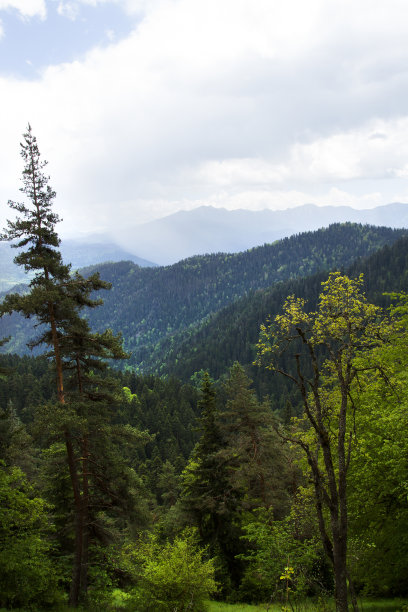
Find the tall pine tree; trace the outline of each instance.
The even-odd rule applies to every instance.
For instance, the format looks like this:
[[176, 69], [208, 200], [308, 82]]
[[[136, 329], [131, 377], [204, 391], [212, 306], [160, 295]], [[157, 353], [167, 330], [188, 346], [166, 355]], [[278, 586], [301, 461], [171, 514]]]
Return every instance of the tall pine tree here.
[[[70, 604], [76, 606], [87, 588], [88, 549], [91, 503], [91, 486], [96, 491], [95, 483], [105, 481], [105, 496], [109, 487], [105, 479], [108, 460], [113, 481], [123, 484], [121, 494], [127, 486], [112, 467], [115, 453], [111, 445], [102, 443], [110, 438], [106, 409], [117, 391], [97, 377], [92, 377], [92, 372], [105, 368], [100, 359], [124, 357], [119, 340], [109, 331], [94, 335], [81, 317], [82, 307], [96, 307], [101, 301], [92, 299], [91, 294], [96, 290], [110, 287], [95, 275], [85, 279], [80, 274], [71, 275], [69, 266], [64, 265], [59, 248], [60, 240], [55, 228], [60, 219], [52, 210], [55, 193], [49, 185], [49, 178], [44, 172], [47, 162], [41, 160], [37, 142], [29, 125], [20, 149], [24, 164], [21, 190], [28, 202], [20, 203], [9, 201], [9, 206], [19, 214], [14, 221], [9, 221], [0, 239], [12, 241], [12, 246], [21, 249], [14, 261], [32, 275], [28, 293], [24, 295], [15, 294], [7, 295], [1, 306], [1, 315], [17, 312], [27, 318], [33, 318], [40, 334], [29, 344], [33, 346], [44, 344], [49, 347], [48, 355], [55, 365], [57, 402], [50, 415], [53, 428], [60, 431], [64, 440], [74, 506], [75, 540], [70, 598]], [[90, 470], [91, 444], [95, 439], [90, 432], [97, 427], [106, 434], [99, 440], [97, 469]], [[110, 500], [121, 497], [111, 490]], [[63, 374], [69, 381], [67, 392]], [[103, 487], [99, 486], [99, 500]], [[106, 498], [103, 503], [105, 509], [107, 503]]]

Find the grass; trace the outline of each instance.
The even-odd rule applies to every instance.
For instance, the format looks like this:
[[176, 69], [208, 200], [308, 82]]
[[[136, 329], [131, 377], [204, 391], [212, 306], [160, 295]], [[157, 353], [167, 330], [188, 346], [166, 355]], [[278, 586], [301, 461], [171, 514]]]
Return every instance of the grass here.
[[[268, 604], [251, 605], [249, 604], [230, 604], [212, 601], [209, 603], [208, 612], [267, 612], [281, 612], [283, 604]], [[378, 599], [374, 600], [364, 599], [358, 602], [362, 612], [403, 612], [408, 611], [408, 600], [396, 599]], [[305, 601], [303, 604], [293, 606], [293, 612], [318, 612], [319, 609], [314, 601]], [[325, 612], [329, 612], [329, 610], [334, 610], [334, 607], [319, 608]]]
[[[283, 604], [276, 603], [272, 604], [264, 604], [254, 605], [241, 603], [233, 604], [211, 601], [208, 604], [208, 612], [282, 612]], [[396, 599], [359, 599], [359, 609], [363, 612], [408, 612], [408, 600]], [[334, 612], [334, 606], [319, 607], [316, 603], [310, 600], [299, 604], [295, 604], [293, 609], [289, 607], [289, 612]], [[78, 608], [72, 608], [68, 606], [62, 606], [54, 609], [54, 612], [106, 612], [106, 607]], [[5, 608], [0, 608], [0, 612], [9, 612]], [[109, 608], [111, 611], [115, 609], [120, 612], [120, 608]], [[20, 609], [15, 612], [27, 612]]]

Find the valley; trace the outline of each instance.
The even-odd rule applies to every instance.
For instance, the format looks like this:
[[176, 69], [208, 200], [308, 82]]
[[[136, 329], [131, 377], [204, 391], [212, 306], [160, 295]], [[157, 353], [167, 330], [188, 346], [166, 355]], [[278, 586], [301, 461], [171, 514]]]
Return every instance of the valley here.
[[[165, 592], [178, 580], [208, 597], [216, 592], [223, 601], [255, 602], [289, 600], [280, 580], [290, 581], [291, 605], [333, 605], [333, 574], [320, 541], [307, 467], [296, 449], [319, 443], [313, 436], [330, 431], [330, 439], [337, 434], [336, 418], [329, 408], [319, 428], [315, 428], [304, 383], [334, 408], [348, 362], [359, 373], [357, 385], [350, 379], [345, 395], [357, 410], [345, 422], [353, 443], [353, 467], [349, 475], [350, 548], [362, 555], [353, 572], [360, 592], [402, 598], [407, 595], [403, 580], [408, 556], [403, 537], [407, 510], [403, 495], [405, 473], [399, 462], [407, 451], [401, 418], [408, 404], [405, 387], [407, 302], [404, 293], [408, 279], [408, 235], [407, 230], [348, 222], [294, 235], [240, 252], [196, 255], [163, 267], [129, 259], [87, 265], [63, 281], [69, 286], [80, 282], [84, 316], [78, 332], [61, 318], [60, 329], [67, 400], [72, 407], [68, 411], [57, 402], [52, 351], [43, 352], [49, 342], [45, 325], [36, 326], [34, 318], [4, 312], [0, 322], [0, 336], [9, 339], [0, 349], [0, 457], [6, 465], [0, 489], [10, 496], [9, 469], [21, 470], [53, 506], [59, 556], [72, 555], [73, 545], [63, 534], [77, 529], [65, 510], [71, 494], [61, 482], [64, 472], [63, 428], [68, 426], [78, 451], [94, 464], [87, 477], [82, 472], [81, 499], [85, 500], [94, 525], [87, 536], [94, 543], [89, 563], [106, 573], [105, 583], [87, 595], [87, 609], [94, 610], [96, 594], [105, 607], [132, 609], [158, 592], [160, 571], [165, 573]], [[295, 332], [303, 323], [296, 368], [283, 351], [297, 336], [287, 336], [277, 354], [279, 365], [261, 367], [261, 342], [277, 342], [273, 336], [266, 340], [262, 326], [276, 319], [285, 307]], [[315, 348], [311, 326], [322, 308], [325, 285], [332, 292], [331, 305], [318, 326], [333, 316], [333, 326], [348, 312], [362, 322], [355, 337], [346, 332], [331, 344], [334, 330]], [[384, 521], [382, 508], [374, 501], [383, 494], [393, 500], [387, 511], [392, 520], [376, 533], [375, 546], [355, 545], [354, 538], [370, 538], [372, 520]], [[25, 303], [33, 289], [28, 284], [16, 286], [18, 293], [3, 292], [4, 304]], [[49, 553], [43, 552], [35, 558], [33, 585], [39, 581], [37, 572], [48, 567]], [[36, 596], [27, 588], [20, 597], [44, 602], [45, 592]], [[305, 306], [305, 312], [289, 309], [290, 296]], [[56, 588], [56, 575], [49, 569], [48, 589]], [[345, 333], [353, 343], [346, 353], [341, 352]], [[369, 375], [373, 362], [379, 362], [379, 379]], [[138, 531], [140, 541], [127, 534], [125, 524]], [[339, 383], [333, 382], [336, 369], [327, 369], [331, 359], [339, 371]], [[147, 582], [146, 569], [154, 562], [157, 569]], [[120, 259], [122, 253], [110, 247], [104, 252]], [[180, 566], [183, 550], [190, 555], [185, 568]], [[385, 554], [384, 539], [397, 538]], [[397, 299], [391, 320], [385, 313]], [[74, 371], [81, 372], [79, 395]], [[380, 443], [384, 436], [390, 439], [385, 451]], [[387, 571], [397, 554], [399, 566]], [[45, 543], [49, 537], [44, 527], [39, 530]], [[342, 282], [340, 293], [334, 294], [336, 281]], [[326, 472], [319, 486], [326, 492]], [[92, 552], [105, 555], [102, 565]], [[23, 480], [19, 480], [19, 489], [27, 495]], [[6, 535], [12, 546], [16, 545], [14, 535]], [[384, 571], [390, 587], [382, 587]], [[28, 347], [42, 338], [34, 352]], [[171, 576], [170, 566], [177, 569], [177, 578]], [[330, 441], [334, 462], [339, 459]], [[392, 471], [382, 474], [383, 463]], [[107, 559], [114, 550], [115, 564]], [[103, 304], [92, 301], [102, 295]]]

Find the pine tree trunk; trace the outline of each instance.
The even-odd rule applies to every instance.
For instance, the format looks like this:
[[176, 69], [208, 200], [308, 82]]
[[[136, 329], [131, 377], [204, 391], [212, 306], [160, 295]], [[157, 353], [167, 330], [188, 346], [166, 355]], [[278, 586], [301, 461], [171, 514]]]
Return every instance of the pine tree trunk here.
[[83, 539], [83, 520], [82, 503], [80, 489], [80, 485], [75, 463], [75, 457], [71, 437], [68, 431], [65, 431], [65, 440], [66, 444], [69, 469], [74, 498], [75, 528], [75, 542], [74, 557], [69, 599], [69, 604], [74, 607], [78, 606], [80, 594], [81, 578], [82, 553]]
[[58, 400], [63, 404], [65, 404], [64, 388], [63, 379], [63, 369], [60, 351], [57, 331], [55, 317], [54, 308], [52, 303], [48, 303], [48, 309], [50, 317], [50, 323], [52, 339], [52, 343], [54, 351], [54, 355], [56, 368], [57, 382], [57, 390]]
[[89, 480], [88, 476], [89, 470], [88, 460], [89, 456], [88, 441], [87, 435], [85, 435], [82, 442], [82, 455], [83, 459], [82, 464], [83, 499], [83, 509], [82, 513], [83, 521], [83, 531], [82, 554], [81, 574], [80, 585], [81, 596], [85, 596], [88, 588], [88, 573], [89, 551]]
[[[74, 546], [74, 556], [72, 574], [69, 597], [69, 604], [74, 607], [78, 607], [81, 590], [81, 573], [83, 557], [83, 541], [84, 523], [80, 484], [76, 467], [75, 456], [71, 436], [68, 430], [65, 430], [65, 438], [69, 470], [71, 483], [74, 499], [74, 527], [75, 531]], [[57, 376], [57, 388], [58, 398], [61, 403], [65, 405], [65, 400], [63, 380], [63, 368], [60, 353], [53, 304], [49, 302], [48, 307], [50, 315], [50, 323]]]
[[83, 531], [83, 527], [82, 512], [76, 508], [75, 515], [75, 545], [73, 566], [69, 597], [69, 606], [77, 607], [79, 603], [81, 587], [81, 577], [82, 555]]

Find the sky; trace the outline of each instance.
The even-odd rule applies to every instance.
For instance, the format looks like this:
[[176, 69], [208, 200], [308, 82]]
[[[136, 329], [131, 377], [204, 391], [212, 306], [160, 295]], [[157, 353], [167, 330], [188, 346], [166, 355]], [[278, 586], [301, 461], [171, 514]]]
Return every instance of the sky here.
[[8, 200], [22, 201], [20, 142], [29, 122], [36, 137], [43, 159], [47, 159], [51, 185], [57, 192], [54, 209], [64, 218], [58, 229], [63, 238], [101, 232], [119, 238], [121, 231], [163, 216], [204, 205], [234, 209], [284, 209], [308, 203], [369, 208], [393, 202], [408, 202], [408, 3], [404, 0], [0, 0], [0, 223], [13, 216], [7, 205]]

